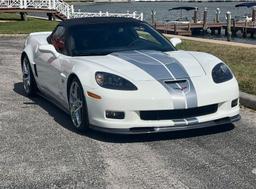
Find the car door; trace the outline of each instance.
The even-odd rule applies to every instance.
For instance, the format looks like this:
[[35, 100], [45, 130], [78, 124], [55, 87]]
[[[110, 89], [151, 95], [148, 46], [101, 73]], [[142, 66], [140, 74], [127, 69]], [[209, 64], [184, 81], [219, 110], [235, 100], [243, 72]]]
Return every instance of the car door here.
[[44, 92], [53, 97], [57, 99], [59, 99], [60, 95], [60, 89], [61, 75], [60, 77], [61, 69], [61, 61], [63, 54], [65, 50], [64, 40], [65, 28], [62, 26], [58, 26], [57, 28], [50, 37], [49, 39], [51, 44], [55, 47], [56, 51], [59, 53], [57, 58], [54, 54], [47, 52], [40, 52], [39, 56], [37, 58], [37, 64], [38, 76], [41, 82], [41, 88], [42, 86]]

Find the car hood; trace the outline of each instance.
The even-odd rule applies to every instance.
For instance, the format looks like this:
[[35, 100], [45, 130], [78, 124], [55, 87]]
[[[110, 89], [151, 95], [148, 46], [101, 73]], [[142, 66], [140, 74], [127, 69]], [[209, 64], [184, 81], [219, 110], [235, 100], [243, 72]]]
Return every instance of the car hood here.
[[[105, 69], [109, 70], [113, 73], [130, 78], [134, 80], [172, 80], [182, 79], [194, 77], [199, 77], [205, 75], [203, 68], [201, 65], [191, 53], [184, 51], [180, 51], [164, 52], [148, 50], [138, 51], [125, 51], [112, 53], [108, 55], [104, 56], [82, 57], [81, 58], [91, 62], [100, 66]], [[98, 71], [104, 71], [103, 69]]]

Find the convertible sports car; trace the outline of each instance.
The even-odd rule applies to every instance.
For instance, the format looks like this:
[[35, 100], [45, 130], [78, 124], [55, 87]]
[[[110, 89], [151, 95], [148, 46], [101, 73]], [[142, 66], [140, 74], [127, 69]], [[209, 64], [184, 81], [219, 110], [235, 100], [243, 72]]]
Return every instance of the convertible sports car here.
[[178, 51], [174, 47], [182, 41], [174, 37], [171, 42], [146, 23], [130, 18], [96, 17], [94, 18], [83, 18], [66, 20], [61, 22], [52, 33], [48, 32], [31, 33], [27, 39], [21, 57], [24, 88], [28, 97], [38, 94], [42, 95], [69, 113], [74, 126], [79, 130], [85, 131], [89, 128], [118, 133], [147, 133], [198, 128], [226, 124], [239, 120], [239, 91], [237, 82], [233, 74], [226, 64], [216, 57], [207, 53]]

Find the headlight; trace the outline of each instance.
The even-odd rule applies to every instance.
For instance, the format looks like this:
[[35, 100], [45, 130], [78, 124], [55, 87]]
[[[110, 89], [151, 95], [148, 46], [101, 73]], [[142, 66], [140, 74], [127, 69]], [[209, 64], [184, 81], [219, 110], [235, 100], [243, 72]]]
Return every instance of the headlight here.
[[212, 73], [212, 77], [215, 83], [221, 83], [229, 80], [233, 78], [233, 75], [228, 67], [228, 66], [223, 63], [220, 63], [218, 64], [213, 68]]
[[137, 87], [129, 81], [119, 76], [112, 74], [104, 72], [96, 72], [95, 77], [95, 79], [98, 85], [104, 88], [119, 90], [137, 90]]

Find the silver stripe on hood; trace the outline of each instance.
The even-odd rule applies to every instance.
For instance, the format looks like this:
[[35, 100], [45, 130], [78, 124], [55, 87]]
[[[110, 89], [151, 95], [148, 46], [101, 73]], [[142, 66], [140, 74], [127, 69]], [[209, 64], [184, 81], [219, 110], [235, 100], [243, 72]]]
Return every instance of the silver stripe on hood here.
[[[146, 51], [131, 51], [112, 53], [112, 55], [120, 58], [124, 60], [137, 66], [146, 72], [162, 84], [168, 91], [170, 93], [173, 100], [173, 105], [175, 109], [182, 109], [189, 108], [197, 106], [197, 96], [192, 82], [184, 67], [175, 59], [162, 52], [144, 50]], [[188, 88], [187, 93], [180, 84], [176, 83], [170, 84], [172, 85], [166, 83], [167, 80], [172, 81], [179, 79], [187, 79], [188, 84]]]
[[163, 79], [170, 78], [170, 75], [166, 69], [160, 64], [151, 58], [143, 56], [136, 51], [127, 51], [123, 52], [119, 52], [110, 54], [124, 60], [135, 65], [140, 68], [146, 72], [150, 75], [157, 80], [161, 80]]
[[187, 108], [190, 108], [197, 107], [197, 97], [195, 89], [191, 79], [190, 78], [190, 77], [181, 63], [176, 60], [175, 58], [171, 57], [168, 55], [167, 54], [156, 51], [151, 51], [147, 54], [150, 56], [158, 60], [164, 64], [170, 71], [173, 75], [175, 79], [184, 79], [184, 78], [188, 81], [189, 87], [189, 88], [188, 92], [184, 92], [186, 97], [187, 105], [186, 109]]

